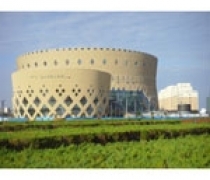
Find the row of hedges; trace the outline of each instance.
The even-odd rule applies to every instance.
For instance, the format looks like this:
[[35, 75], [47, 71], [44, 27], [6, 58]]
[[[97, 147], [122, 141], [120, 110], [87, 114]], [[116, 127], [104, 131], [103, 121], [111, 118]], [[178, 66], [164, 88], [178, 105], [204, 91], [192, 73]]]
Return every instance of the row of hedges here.
[[184, 119], [183, 118], [182, 123], [210, 123], [210, 117], [206, 117], [204, 118], [194, 118]]
[[210, 127], [193, 127], [195, 128], [183, 129], [177, 129], [173, 128], [169, 129], [144, 129], [136, 131], [122, 132], [105, 132], [89, 134], [71, 135], [63, 135], [40, 137], [27, 138], [27, 137], [20, 139], [15, 138], [9, 139], [0, 139], [0, 145], [3, 149], [3, 147], [10, 149], [17, 150], [21, 150], [29, 147], [37, 149], [54, 148], [56, 148], [60, 146], [65, 146], [73, 144], [90, 143], [99, 143], [105, 145], [106, 143], [117, 142], [140, 141], [144, 140], [148, 141], [153, 140], [160, 138], [168, 139], [180, 137], [180, 136], [193, 135], [210, 134]]
[[181, 122], [178, 120], [172, 120], [174, 121], [169, 120], [159, 121], [155, 120], [151, 121], [147, 121], [141, 120], [143, 121], [131, 120], [127, 120], [111, 121], [99, 120], [89, 121], [91, 122], [84, 121], [64, 122], [37, 122], [39, 123], [34, 122], [20, 123], [22, 124], [12, 123], [4, 123], [0, 125], [0, 132], [17, 131], [19, 131], [29, 129], [52, 129], [64, 127], [69, 127], [73, 128], [80, 127], [95, 127], [103, 125], [115, 126], [128, 125], [150, 125], [167, 124], [171, 124], [173, 125], [178, 124]]

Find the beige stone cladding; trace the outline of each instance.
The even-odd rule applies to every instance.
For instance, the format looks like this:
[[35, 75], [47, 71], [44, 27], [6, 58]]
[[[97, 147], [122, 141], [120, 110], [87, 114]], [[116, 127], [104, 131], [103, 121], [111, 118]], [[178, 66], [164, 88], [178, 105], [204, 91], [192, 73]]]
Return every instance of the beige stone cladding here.
[[18, 70], [20, 71], [40, 69], [46, 70], [49, 69], [68, 69], [69, 71], [73, 69], [81, 69], [98, 70], [112, 74], [111, 75], [111, 89], [120, 90], [128, 90], [134, 91], [139, 90], [143, 90], [144, 94], [150, 99], [150, 101], [158, 105], [157, 96], [156, 82], [157, 60], [155, 56], [145, 53], [123, 49], [109, 48], [58, 48], [60, 49], [43, 50], [27, 53], [23, 55], [18, 58]]
[[[81, 69], [69, 69], [64, 66], [56, 69], [52, 64], [50, 67], [50, 60], [44, 56], [43, 61], [37, 57], [32, 57], [27, 59], [27, 61], [31, 66], [36, 62], [41, 66], [45, 60], [49, 63], [49, 67], [32, 68], [22, 69], [12, 74], [13, 90], [13, 105], [15, 117], [27, 117], [32, 120], [40, 116], [45, 116], [57, 118], [74, 117], [92, 117], [105, 114], [105, 110], [108, 105], [108, 99], [110, 87], [111, 74], [95, 70]], [[62, 63], [57, 56], [56, 59], [60, 65]], [[55, 60], [55, 56], [51, 59]]]
[[177, 111], [178, 109], [178, 104], [190, 104], [191, 106], [191, 110], [194, 111], [198, 111], [199, 107], [198, 106], [199, 102], [198, 104], [198, 97], [192, 97], [188, 96], [190, 97], [173, 97], [161, 99], [158, 101], [160, 101], [159, 104], [159, 108], [163, 110], [173, 111]]

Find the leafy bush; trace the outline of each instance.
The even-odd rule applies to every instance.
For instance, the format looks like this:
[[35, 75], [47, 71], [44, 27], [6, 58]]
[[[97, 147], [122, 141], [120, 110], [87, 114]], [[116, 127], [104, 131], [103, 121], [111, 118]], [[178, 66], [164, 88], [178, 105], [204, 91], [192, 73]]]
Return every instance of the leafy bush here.
[[[210, 158], [209, 154], [210, 146], [210, 136], [208, 134], [197, 136], [188, 135], [174, 139], [159, 139], [154, 141], [124, 142], [108, 143], [104, 145], [91, 143], [83, 143], [79, 145], [73, 144], [66, 146], [63, 145], [54, 149], [35, 149], [31, 147], [23, 149], [22, 151], [9, 150], [3, 147], [0, 150], [0, 167], [3, 168], [210, 168]], [[96, 136], [102, 140], [106, 139], [109, 135], [105, 133], [105, 136]], [[147, 131], [148, 133], [157, 134], [153, 131]]]
[[116, 126], [104, 125], [93, 127], [82, 127], [78, 126], [73, 128], [65, 127], [54, 128], [55, 124], [49, 124], [52, 128], [42, 129], [28, 129], [17, 131], [0, 132], [0, 143], [1, 147], [5, 147], [11, 149], [21, 150], [28, 147], [31, 147], [39, 149], [52, 148], [56, 148], [64, 145], [65, 146], [72, 144], [90, 143], [97, 143], [106, 144], [110, 142], [117, 142], [136, 141], [147, 140], [145, 141], [155, 140], [159, 138], [167, 138], [165, 139], [177, 138], [180, 136], [193, 135], [210, 134], [210, 124], [182, 124], [172, 125], [168, 124], [160, 125], [161, 124], [155, 125], [146, 126], [138, 125], [124, 125]]
[[46, 122], [47, 121], [41, 122], [34, 121], [30, 122], [28, 121], [24, 123], [16, 122], [9, 122], [0, 124], [0, 132], [15, 131], [20, 131], [28, 129], [52, 129], [66, 127], [72, 128], [83, 127], [90, 127], [109, 126], [115, 126], [134, 125], [149, 125], [168, 124], [172, 124], [174, 125], [179, 124], [182, 122], [179, 120], [172, 120], [174, 121], [168, 120], [161, 121], [153, 120], [144, 120], [140, 121], [132, 119], [133, 120], [108, 120], [110, 121], [102, 120], [103, 121], [95, 120], [77, 120], [70, 122], [72, 121], [66, 121], [62, 119], [56, 119], [55, 121], [51, 122], [52, 121]]

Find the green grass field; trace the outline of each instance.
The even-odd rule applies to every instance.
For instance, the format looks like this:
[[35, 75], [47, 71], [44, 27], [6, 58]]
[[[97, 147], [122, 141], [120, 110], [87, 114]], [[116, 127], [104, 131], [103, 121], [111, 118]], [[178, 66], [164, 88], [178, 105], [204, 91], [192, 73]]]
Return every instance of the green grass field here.
[[191, 123], [183, 124], [176, 121], [154, 123], [154, 121], [144, 121], [148, 123], [140, 123], [136, 121], [93, 121], [86, 122], [51, 122], [15, 123], [10, 123], [0, 124], [0, 167], [3, 168], [210, 168], [210, 123]]

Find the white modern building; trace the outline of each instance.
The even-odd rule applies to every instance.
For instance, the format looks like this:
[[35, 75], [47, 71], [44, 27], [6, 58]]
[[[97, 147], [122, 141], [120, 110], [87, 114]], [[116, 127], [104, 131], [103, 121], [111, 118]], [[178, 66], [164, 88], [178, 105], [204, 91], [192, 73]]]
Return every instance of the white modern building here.
[[179, 84], [169, 86], [163, 89], [158, 93], [159, 105], [160, 110], [173, 111], [178, 111], [178, 105], [190, 105], [191, 111], [198, 111], [199, 109], [199, 96], [197, 91], [193, 89], [193, 88], [190, 83], [177, 83]]

